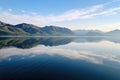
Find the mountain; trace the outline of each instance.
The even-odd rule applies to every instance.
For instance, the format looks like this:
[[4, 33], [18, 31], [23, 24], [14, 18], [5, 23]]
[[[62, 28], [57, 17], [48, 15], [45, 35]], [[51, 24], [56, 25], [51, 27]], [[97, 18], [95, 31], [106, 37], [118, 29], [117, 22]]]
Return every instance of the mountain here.
[[42, 33], [44, 33], [41, 29], [40, 27], [30, 24], [24, 23], [19, 24], [14, 26], [16, 28], [20, 28], [21, 29], [29, 35], [40, 35], [38, 36], [42, 35], [46, 35]]
[[99, 30], [75, 30], [73, 31], [67, 28], [63, 27], [53, 26], [49, 26], [41, 27], [31, 24], [23, 23], [15, 25], [8, 24], [1, 21], [0, 22], [0, 36], [73, 36], [77, 35], [78, 36], [114, 36], [112, 35], [117, 36], [119, 36], [120, 34], [120, 30], [117, 29], [112, 31], [107, 32], [103, 32]]
[[104, 33], [98, 30], [93, 30], [95, 31], [90, 31], [85, 35], [88, 36], [104, 36]]
[[118, 29], [114, 30], [111, 31], [107, 32], [106, 31], [106, 35], [113, 36], [119, 36], [120, 34], [120, 30]]
[[103, 36], [104, 34], [104, 32], [97, 30], [74, 30], [74, 33], [79, 36]]
[[53, 26], [51, 26], [39, 27], [32, 24], [23, 23], [15, 25], [8, 24], [0, 21], [0, 36], [10, 36], [8, 35], [13, 36], [20, 35], [24, 36], [28, 35], [26, 36], [35, 36], [33, 35], [38, 36], [62, 36], [75, 35], [70, 29], [61, 27]]
[[14, 25], [8, 24], [5, 23], [0, 21], [0, 35], [14, 35], [23, 34], [21, 35], [26, 34], [28, 33], [24, 32], [25, 31], [19, 28], [15, 28]]
[[87, 34], [90, 30], [74, 30], [74, 33], [80, 36]]
[[73, 31], [76, 35], [81, 36], [119, 36], [120, 34], [120, 30], [119, 29], [115, 29], [117, 30], [113, 30], [108, 32], [103, 32], [99, 30], [75, 30]]
[[42, 30], [42, 31], [47, 33], [48, 34], [54, 35], [54, 36], [67, 35], [73, 35], [74, 34], [71, 30], [67, 28], [63, 28], [55, 26], [46, 26], [40, 29]]

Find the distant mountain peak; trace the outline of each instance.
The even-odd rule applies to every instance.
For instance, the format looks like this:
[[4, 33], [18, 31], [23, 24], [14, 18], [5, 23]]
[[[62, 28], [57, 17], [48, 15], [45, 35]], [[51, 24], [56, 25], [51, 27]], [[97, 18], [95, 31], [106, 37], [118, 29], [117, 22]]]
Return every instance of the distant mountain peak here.
[[1, 21], [0, 22], [0, 26], [5, 25], [7, 24]]
[[119, 29], [115, 29], [114, 31], [120, 31]]
[[58, 26], [48, 25], [50, 26], [44, 26], [47, 28], [62, 28]]
[[22, 28], [22, 27], [25, 28], [37, 28], [38, 30], [39, 27], [35, 25], [26, 23], [21, 23], [16, 25], [15, 26], [15, 27]]
[[25, 23], [21, 23], [16, 25], [28, 26], [34, 26], [36, 25]]
[[120, 30], [118, 29], [116, 29], [114, 30], [108, 32], [120, 32]]

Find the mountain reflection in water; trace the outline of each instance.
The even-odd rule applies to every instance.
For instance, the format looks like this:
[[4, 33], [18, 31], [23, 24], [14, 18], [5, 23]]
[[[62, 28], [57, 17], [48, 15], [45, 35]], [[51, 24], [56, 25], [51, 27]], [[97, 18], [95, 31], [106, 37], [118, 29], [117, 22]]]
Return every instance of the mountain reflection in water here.
[[51, 80], [120, 80], [120, 52], [120, 38], [114, 37], [116, 38], [108, 37], [25, 37], [0, 37], [0, 80]]
[[26, 37], [28, 38], [22, 37], [1, 37], [0, 40], [0, 45], [1, 43], [0, 48], [1, 48], [13, 46], [19, 48], [26, 49], [27, 48], [31, 48], [41, 44], [41, 45], [50, 46], [55, 46], [62, 45], [70, 43], [70, 42], [74, 39], [70, 37], [64, 38], [66, 37]]
[[9, 47], [13, 47], [11, 46], [15, 47], [25, 49], [34, 47], [38, 45], [52, 46], [56, 46], [63, 45], [67, 44], [71, 42], [76, 42], [80, 43], [87, 42], [99, 42], [105, 40], [106, 40], [116, 43], [120, 43], [120, 38], [118, 37], [113, 37], [115, 38], [109, 37], [0, 37], [0, 48]]

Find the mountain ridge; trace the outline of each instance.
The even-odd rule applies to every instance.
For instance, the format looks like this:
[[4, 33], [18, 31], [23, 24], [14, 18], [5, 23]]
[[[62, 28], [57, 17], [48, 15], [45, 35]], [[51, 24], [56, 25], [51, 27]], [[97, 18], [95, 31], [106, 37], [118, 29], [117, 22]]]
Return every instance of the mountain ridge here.
[[99, 30], [71, 30], [68, 28], [56, 26], [51, 25], [49, 26], [40, 27], [32, 24], [24, 23], [18, 24], [16, 25], [8, 24], [4, 22], [0, 21], [0, 36], [116, 36], [120, 35], [120, 30], [118, 29], [116, 29], [111, 31], [105, 32], [103, 32]]
[[103, 32], [99, 30], [75, 30], [73, 31], [76, 35], [81, 36], [115, 36], [120, 35], [120, 30], [118, 29], [114, 29], [116, 30], [112, 30], [107, 32]]
[[19, 24], [15, 25], [8, 24], [0, 21], [0, 31], [1, 35], [0, 33], [1, 37], [3, 35], [4, 36], [9, 35], [7, 36], [11, 35], [16, 36], [17, 35], [32, 36], [65, 36], [74, 35], [73, 31], [67, 28], [55, 26], [50, 26], [40, 27], [32, 24], [24, 23]]

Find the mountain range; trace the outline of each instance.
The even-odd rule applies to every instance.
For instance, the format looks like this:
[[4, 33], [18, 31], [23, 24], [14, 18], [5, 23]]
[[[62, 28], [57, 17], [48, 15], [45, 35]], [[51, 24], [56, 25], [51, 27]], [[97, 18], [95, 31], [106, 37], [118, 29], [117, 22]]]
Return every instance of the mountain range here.
[[24, 23], [19, 24], [15, 25], [8, 24], [0, 21], [0, 36], [7, 36], [5, 35], [10, 36], [8, 35], [13, 36], [22, 35], [23, 37], [23, 35], [27, 36], [25, 35], [30, 36], [35, 36], [33, 35], [38, 36], [65, 36], [74, 35], [74, 32], [67, 28], [60, 27], [56, 26], [49, 26], [41, 27], [30, 24]]
[[118, 29], [107, 32], [103, 32], [99, 30], [71, 30], [67, 28], [63, 27], [53, 26], [48, 26], [40, 27], [32, 24], [24, 23], [19, 24], [15, 25], [5, 23], [1, 21], [0, 22], [0, 36], [116, 36], [120, 35], [120, 30]]
[[76, 35], [81, 36], [116, 36], [120, 35], [120, 30], [119, 29], [115, 29], [117, 30], [113, 30], [108, 32], [103, 32], [99, 30], [75, 30], [73, 31]]

